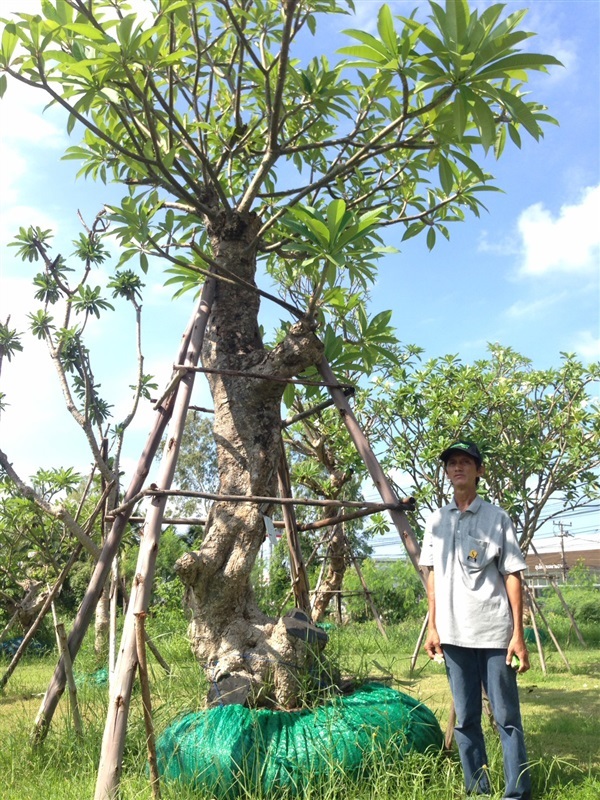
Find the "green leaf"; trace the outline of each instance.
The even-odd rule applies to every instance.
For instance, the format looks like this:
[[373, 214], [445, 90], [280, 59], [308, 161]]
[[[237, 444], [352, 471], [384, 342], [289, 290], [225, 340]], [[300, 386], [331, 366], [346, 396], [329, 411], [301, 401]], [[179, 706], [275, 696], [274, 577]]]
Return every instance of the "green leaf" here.
[[492, 112], [488, 104], [478, 95], [464, 87], [465, 92], [468, 92], [469, 102], [472, 108], [473, 118], [481, 136], [481, 143], [486, 151], [493, 145], [496, 137], [496, 123]]
[[508, 132], [510, 138], [516, 146], [520, 149], [522, 145], [521, 138], [516, 128], [513, 124], [509, 123], [507, 126]]
[[464, 134], [468, 117], [467, 110], [463, 97], [459, 89], [455, 96], [453, 104], [453, 113], [454, 127], [457, 139], [460, 141]]
[[7, 77], [4, 73], [0, 77], [0, 97], [1, 99], [4, 95], [6, 91], [7, 87]]
[[546, 71], [546, 66], [564, 66], [559, 60], [552, 56], [539, 54], [525, 53], [519, 53], [502, 58], [479, 71], [471, 80], [474, 81], [487, 81], [494, 78], [503, 78], [508, 76], [516, 70], [525, 70], [529, 69]]
[[331, 242], [337, 237], [341, 221], [344, 217], [346, 210], [346, 204], [344, 200], [339, 199], [333, 201], [328, 205], [327, 210], [328, 228]]
[[346, 30], [342, 32], [360, 41], [370, 49], [378, 53], [387, 60], [390, 54], [387, 48], [384, 44], [371, 34], [358, 30]]
[[539, 140], [540, 132], [539, 125], [528, 106], [516, 95], [498, 88], [494, 88], [493, 93], [508, 110], [516, 123], [522, 124], [527, 131], [535, 140]]
[[340, 48], [337, 52], [363, 60], [365, 66], [370, 66], [376, 65], [383, 66], [389, 62], [389, 56], [373, 48], [362, 45], [357, 45]]
[[442, 188], [447, 196], [451, 194], [454, 183], [454, 175], [447, 159], [441, 156], [438, 168], [440, 181]]
[[3, 64], [7, 66], [9, 65], [16, 46], [19, 39], [16, 32], [16, 27], [14, 23], [9, 22], [4, 27], [1, 40], [0, 51]]
[[379, 9], [378, 22], [378, 31], [381, 38], [392, 55], [398, 55], [398, 42], [392, 15], [389, 6], [384, 5]]
[[427, 246], [430, 251], [434, 248], [436, 240], [436, 232], [434, 227], [432, 225], [429, 229], [427, 234], [426, 241]]
[[461, 151], [452, 149], [449, 152], [455, 159], [459, 161], [480, 181], [485, 181], [488, 177], [474, 159], [471, 158]]

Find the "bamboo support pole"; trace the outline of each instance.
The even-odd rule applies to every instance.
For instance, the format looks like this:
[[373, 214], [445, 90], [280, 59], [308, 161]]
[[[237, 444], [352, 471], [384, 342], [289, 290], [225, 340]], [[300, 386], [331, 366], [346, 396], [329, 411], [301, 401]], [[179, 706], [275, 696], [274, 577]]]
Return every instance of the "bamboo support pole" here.
[[543, 569], [544, 574], [558, 597], [566, 613], [569, 618], [579, 640], [583, 647], [586, 647], [586, 644], [569, 607], [559, 589], [555, 578], [549, 574], [547, 569], [532, 541], [530, 544], [534, 553], [538, 558]]
[[[357, 519], [394, 508], [398, 508], [396, 504], [393, 505], [383, 504], [375, 504], [368, 508], [347, 514], [342, 514], [332, 517], [325, 518], [311, 523], [299, 524], [297, 526], [298, 531], [302, 532], [321, 529], [322, 528], [332, 526], [340, 522], [344, 522]], [[203, 526], [206, 522], [206, 518], [200, 517], [176, 518], [163, 517], [163, 524], [168, 525], [194, 525]], [[130, 516], [129, 521], [133, 523], [140, 523], [144, 521], [146, 517], [138, 516]], [[273, 520], [273, 524], [274, 528], [285, 529], [285, 522], [282, 520]], [[412, 511], [413, 506], [410, 501], [404, 501], [404, 507]], [[282, 499], [276, 497], [274, 501]]]
[[353, 413], [349, 403], [343, 392], [343, 386], [336, 382], [335, 376], [327, 360], [323, 358], [319, 366], [320, 373], [329, 386], [329, 390], [342, 417], [344, 423], [357, 449], [362, 458], [377, 489], [384, 503], [394, 506], [389, 513], [410, 558], [425, 587], [427, 582], [425, 576], [419, 567], [420, 548], [415, 535], [404, 512], [400, 508], [400, 502], [390, 482], [381, 467], [367, 439]]
[[[129, 516], [129, 512], [125, 511], [115, 517], [74, 622], [68, 641], [72, 660], [76, 657], [86, 632], [93, 617], [98, 600], [108, 577], [112, 562], [118, 550]], [[136, 470], [125, 496], [126, 500], [138, 494], [148, 474], [174, 408], [176, 395], [172, 393], [156, 411], [155, 421], [137, 465]], [[57, 666], [35, 721], [32, 736], [33, 743], [40, 743], [45, 737], [60, 699], [65, 688], [65, 679], [64, 666], [61, 658]], [[206, 313], [204, 309], [212, 303], [214, 285], [207, 282], [181, 343], [178, 360], [182, 360], [187, 350], [193, 328], [200, 313]]]
[[155, 644], [147, 632], [145, 632], [146, 644], [152, 653], [159, 664], [163, 669], [167, 675], [171, 675], [171, 667], [162, 656], [160, 652]]
[[230, 369], [216, 368], [209, 368], [201, 366], [192, 367], [181, 364], [174, 364], [172, 369], [184, 372], [191, 371], [212, 374], [216, 374], [228, 376], [262, 380], [287, 384], [294, 384], [327, 388], [338, 388], [344, 391], [352, 392], [355, 391], [355, 386], [348, 384], [341, 384], [333, 377], [331, 382], [314, 381], [307, 379], [295, 379], [283, 376], [279, 376], [257, 372]]
[[63, 622], [58, 622], [55, 627], [61, 655], [64, 661], [66, 678], [68, 687], [71, 711], [75, 733], [79, 738], [83, 738], [83, 725], [78, 703], [77, 690], [73, 672], [73, 667], [68, 647], [66, 631]]
[[118, 554], [113, 560], [111, 567], [109, 594], [109, 655], [108, 662], [109, 686], [113, 678], [116, 660], [117, 623], [118, 601]]
[[64, 581], [73, 565], [81, 553], [82, 545], [78, 544], [60, 573], [48, 596], [44, 602], [36, 618], [25, 635], [13, 658], [4, 674], [0, 680], [0, 693], [2, 693], [7, 683], [36, 632], [51, 606], [54, 599], [60, 590]]
[[[130, 600], [124, 624], [115, 676], [114, 686], [111, 690], [95, 792], [95, 800], [113, 800], [118, 796], [128, 715], [134, 678], [138, 664], [135, 634], [135, 615], [148, 610], [166, 500], [166, 494], [158, 492], [158, 496], [152, 498], [142, 535]], [[172, 420], [170, 434], [166, 442], [157, 484], [162, 489], [168, 490], [173, 479], [194, 381], [195, 373], [190, 369], [184, 375], [179, 385]], [[207, 296], [207, 286], [214, 287], [214, 281], [207, 281], [204, 288], [202, 301], [195, 320], [185, 361], [192, 367], [197, 364], [212, 303], [212, 287], [209, 300]]]
[[387, 641], [388, 637], [382, 620], [375, 605], [370, 591], [368, 588], [359, 564], [346, 539], [347, 550], [360, 581], [363, 588], [364, 594], [377, 625], [384, 639]]
[[154, 728], [152, 718], [152, 711], [148, 669], [145, 646], [146, 641], [145, 624], [146, 613], [140, 612], [135, 615], [137, 658], [142, 698], [143, 712], [146, 731], [148, 758], [152, 796], [156, 800], [160, 800], [160, 787], [155, 740]]
[[[307, 568], [311, 565], [319, 549], [323, 544], [328, 536], [328, 533], [326, 532], [317, 543], [314, 547], [306, 563]], [[281, 614], [283, 609], [286, 607], [289, 598], [292, 593], [290, 589], [286, 595], [279, 607], [279, 613]]]
[[[162, 656], [160, 652], [145, 629], [145, 639], [147, 647], [152, 653], [159, 664], [163, 669], [167, 675], [171, 675], [171, 669], [169, 665]], [[129, 594], [126, 587], [122, 584], [121, 589], [123, 597], [123, 615], [125, 616], [129, 602]], [[165, 521], [163, 517], [163, 523]]]
[[534, 607], [532, 601], [532, 595], [525, 583], [523, 584], [529, 607], [533, 631], [540, 660], [540, 664], [543, 674], [546, 675], [547, 671], [545, 659], [536, 619]]
[[563, 595], [558, 586], [555, 578], [550, 575], [549, 580], [563, 607], [568, 617], [580, 643], [584, 648], [587, 647], [586, 643], [581, 632], [569, 607], [565, 600]]
[[550, 625], [543, 611], [537, 602], [532, 592], [530, 592], [529, 587], [526, 587], [526, 591], [531, 604], [535, 607], [536, 612], [538, 613], [546, 627], [549, 635], [568, 670], [571, 671], [571, 668], [567, 658], [554, 634]]
[[342, 604], [342, 596], [339, 592], [336, 597], [336, 612], [338, 625], [342, 625], [343, 621]]
[[230, 495], [188, 490], [163, 489], [152, 486], [138, 493], [136, 497], [113, 510], [107, 517], [111, 518], [124, 512], [144, 497], [185, 497], [214, 500], [214, 501], [264, 504], [278, 504], [284, 506], [302, 505], [306, 506], [362, 509], [369, 513], [375, 513], [385, 510], [414, 510], [414, 499], [410, 498], [402, 500], [396, 497], [393, 502], [385, 503], [374, 503], [363, 501], [328, 500], [273, 496], [243, 495]]
[[[301, 420], [306, 419], [334, 405], [334, 401], [332, 398], [316, 405], [283, 420], [281, 424], [282, 430]], [[356, 393], [354, 388], [348, 388], [343, 390], [345, 395], [347, 397], [353, 396]]]
[[455, 707], [453, 702], [451, 702], [448, 721], [447, 724], [444, 737], [444, 747], [446, 751], [451, 751], [452, 747], [454, 733], [454, 729], [456, 724], [456, 712]]
[[412, 674], [416, 666], [417, 659], [424, 639], [425, 637], [429, 620], [429, 612], [427, 612], [424, 619], [415, 647], [410, 663], [410, 674]]
[[[324, 576], [327, 562], [327, 557], [322, 560], [322, 561], [315, 587], [312, 592], [311, 609], [311, 615], [315, 605], [317, 599]], [[329, 549], [330, 545], [328, 545], [327, 553], [329, 553]]]
[[[295, 513], [293, 505], [283, 505], [282, 509], [287, 537], [290, 556], [290, 563], [292, 582], [292, 587], [297, 607], [303, 611], [311, 618], [311, 607], [309, 595], [309, 582], [301, 550]], [[281, 498], [291, 498], [291, 480], [283, 440], [280, 436], [280, 458], [278, 468], [278, 478]]]

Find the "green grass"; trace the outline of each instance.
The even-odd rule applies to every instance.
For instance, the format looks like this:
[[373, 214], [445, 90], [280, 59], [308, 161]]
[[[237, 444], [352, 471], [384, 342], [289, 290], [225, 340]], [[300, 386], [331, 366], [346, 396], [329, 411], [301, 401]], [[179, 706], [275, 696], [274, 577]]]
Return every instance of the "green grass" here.
[[[600, 648], [596, 642], [585, 650], [571, 640], [567, 653], [572, 669], [570, 673], [550, 644], [546, 650], [548, 674], [541, 673], [537, 654], [532, 654], [532, 670], [519, 678], [523, 713], [536, 797], [545, 800], [595, 800], [600, 794]], [[49, 734], [42, 748], [31, 749], [28, 736], [55, 664], [55, 655], [43, 658], [27, 657], [18, 667], [0, 700], [0, 797], [4, 800], [27, 800], [44, 797], [48, 800], [84, 800], [93, 796], [107, 702], [105, 689], [86, 682], [79, 687], [79, 699], [86, 731], [82, 742], [73, 733], [66, 696], [62, 699]], [[420, 625], [416, 623], [389, 628], [387, 642], [372, 624], [332, 630], [329, 651], [345, 674], [391, 680], [393, 686], [424, 701], [436, 714], [444, 730], [451, 701], [443, 669], [421, 654], [411, 675], [410, 660]], [[456, 754], [410, 754], [400, 761], [385, 752], [374, 759], [368, 779], [339, 778], [314, 784], [302, 797], [317, 800], [410, 800], [452, 800], [462, 796], [462, 775]], [[163, 621], [160, 630], [150, 631], [174, 672], [168, 677], [150, 656], [155, 727], [160, 731], [181, 711], [201, 708], [207, 684], [186, 643], [183, 622], [169, 632]], [[133, 694], [121, 785], [123, 800], [149, 800], [151, 793], [146, 775], [145, 737], [139, 692]], [[487, 733], [491, 779], [496, 790], [502, 787], [502, 760], [499, 742], [490, 727]], [[209, 800], [183, 786], [160, 786], [165, 800]], [[87, 641], [75, 665], [78, 673], [92, 673], [97, 666]], [[261, 800], [254, 795], [243, 800]]]

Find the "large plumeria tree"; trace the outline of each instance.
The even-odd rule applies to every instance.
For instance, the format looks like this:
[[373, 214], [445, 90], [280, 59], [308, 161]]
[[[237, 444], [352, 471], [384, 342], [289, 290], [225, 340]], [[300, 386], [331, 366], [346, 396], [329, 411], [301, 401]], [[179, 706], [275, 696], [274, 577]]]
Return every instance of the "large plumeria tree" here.
[[[559, 62], [521, 49], [531, 34], [521, 28], [525, 11], [506, 14], [500, 4], [472, 11], [465, 0], [430, 5], [428, 19], [395, 17], [385, 4], [378, 10], [376, 31], [348, 30], [338, 36], [336, 56], [326, 57], [316, 32], [324, 14], [352, 12], [351, 0], [284, 0], [280, 3], [239, 0], [149, 0], [140, 19], [125, 4], [99, 0], [45, 0], [40, 16], [21, 14], [5, 25], [0, 52], [0, 91], [15, 81], [42, 92], [65, 111], [66, 128], [82, 138], [65, 156], [81, 163], [81, 174], [123, 184], [123, 200], [107, 210], [127, 260], [137, 254], [143, 271], [150, 255], [160, 255], [179, 289], [196, 288], [208, 277], [217, 284], [201, 356], [214, 400], [214, 430], [221, 495], [276, 496], [280, 445], [280, 407], [287, 380], [297, 375], [315, 381], [324, 355], [333, 366], [345, 356], [342, 336], [324, 336], [329, 318], [344, 314], [368, 327], [367, 294], [386, 243], [424, 233], [429, 247], [468, 212], [480, 214], [482, 194], [494, 188], [479, 162], [489, 150], [500, 156], [508, 139], [519, 145], [524, 132], [539, 140], [548, 117], [523, 88], [529, 73]], [[306, 645], [288, 635], [284, 624], [259, 612], [250, 587], [250, 573], [265, 535], [264, 506], [223, 500], [212, 504], [202, 546], [177, 564], [191, 614], [191, 645], [215, 682], [241, 675], [251, 688], [248, 701], [296, 705], [301, 689], [294, 667], [301, 669]], [[259, 303], [266, 292], [256, 285], [259, 264], [273, 278], [286, 319], [281, 338], [267, 347], [258, 323]]]

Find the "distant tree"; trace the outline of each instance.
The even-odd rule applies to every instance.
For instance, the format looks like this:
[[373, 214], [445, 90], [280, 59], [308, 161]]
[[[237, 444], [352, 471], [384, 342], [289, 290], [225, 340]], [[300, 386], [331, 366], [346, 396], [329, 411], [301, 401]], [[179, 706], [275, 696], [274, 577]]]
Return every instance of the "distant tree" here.
[[478, 441], [486, 462], [486, 473], [479, 490], [507, 511], [516, 525], [524, 553], [540, 526], [554, 517], [584, 505], [600, 496], [600, 411], [596, 392], [600, 379], [600, 364], [583, 365], [573, 354], [562, 354], [560, 367], [536, 370], [530, 360], [509, 348], [496, 344], [488, 346], [489, 357], [467, 364], [454, 354], [423, 362], [417, 356], [391, 371], [387, 380], [379, 382], [377, 399], [373, 400], [371, 413], [376, 421], [376, 437], [385, 452], [385, 462], [389, 470], [397, 470], [398, 480], [406, 490], [417, 498], [418, 521], [421, 528], [426, 514], [450, 500], [451, 488], [446, 482], [439, 455], [448, 444], [463, 436]]
[[[202, 355], [214, 400], [214, 427], [221, 495], [275, 496], [280, 447], [280, 405], [286, 381], [298, 375], [315, 380], [324, 352], [335, 369], [344, 358], [344, 340], [324, 335], [330, 315], [346, 316], [353, 307], [369, 328], [365, 291], [373, 283], [386, 229], [399, 226], [404, 239], [424, 232], [429, 247], [468, 211], [479, 214], [481, 193], [493, 188], [476, 159], [491, 150], [500, 157], [508, 138], [519, 145], [523, 130], [538, 140], [549, 117], [522, 89], [528, 73], [558, 63], [555, 58], [518, 50], [531, 34], [520, 29], [525, 11], [502, 16], [500, 4], [472, 12], [465, 0], [430, 5], [431, 18], [424, 24], [413, 17], [394, 19], [388, 6], [379, 9], [375, 34], [351, 29], [340, 39], [342, 59], [331, 64], [309, 37], [316, 30], [318, 14], [352, 10], [352, 3], [333, 0], [286, 0], [281, 4], [232, 0], [149, 0], [143, 21], [112, 0], [47, 0], [39, 17], [25, 14], [5, 26], [0, 57], [0, 92], [9, 78], [38, 89], [66, 110], [68, 131], [84, 129], [82, 144], [70, 147], [66, 157], [81, 161], [82, 174], [127, 185], [126, 197], [109, 211], [127, 258], [139, 253], [141, 268], [147, 270], [149, 253], [169, 261], [173, 284], [195, 290], [206, 275], [216, 290]], [[248, 688], [248, 702], [267, 701], [295, 707], [303, 684], [296, 679], [311, 657], [303, 642], [288, 636], [284, 623], [260, 614], [251, 590], [250, 575], [264, 537], [264, 520], [258, 504], [221, 501], [212, 505], [201, 550], [180, 559], [178, 567], [192, 617], [190, 636], [199, 661], [210, 666], [213, 680], [232, 676]], [[285, 309], [295, 320], [275, 346], [265, 346], [257, 320], [262, 291], [255, 284], [259, 259], [277, 283]], [[113, 791], [119, 771], [106, 768], [99, 780], [98, 797]], [[365, 290], [356, 303], [348, 288], [359, 279]]]
[[[70, 474], [73, 470], [60, 468], [38, 473], [31, 487], [15, 472], [8, 455], [0, 451], [0, 467], [12, 481], [10, 505], [22, 501], [29, 509], [32, 502], [51, 519], [60, 520], [70, 535], [76, 537], [94, 558], [98, 556], [103, 535], [103, 513], [108, 513], [118, 504], [121, 475], [121, 453], [126, 430], [134, 418], [142, 398], [148, 398], [154, 384], [151, 376], [144, 374], [141, 346], [141, 292], [144, 285], [138, 275], [127, 269], [117, 270], [104, 289], [99, 285], [93, 285], [94, 270], [105, 263], [109, 255], [104, 243], [108, 225], [103, 212], [73, 240], [74, 251], [68, 259], [54, 250], [52, 232], [35, 226], [22, 227], [12, 244], [23, 262], [34, 265], [32, 306], [28, 316], [31, 334], [46, 343], [67, 410], [87, 440], [97, 484], [91, 476], [86, 489], [82, 484], [81, 510], [89, 515], [93, 512], [89, 492], [99, 501], [105, 491], [101, 514], [96, 508], [94, 528], [80, 524], [55, 494], [66, 488], [58, 477]], [[129, 303], [134, 311], [136, 322], [137, 375], [130, 389], [132, 398], [130, 410], [122, 420], [114, 421], [111, 406], [104, 397], [94, 373], [93, 357], [86, 343], [85, 330], [91, 318], [98, 319], [115, 308], [106, 298], [105, 293]], [[108, 596], [105, 591], [99, 603], [96, 621], [96, 648], [99, 655], [105, 648], [108, 632]], [[0, 352], [10, 358], [16, 350], [22, 350], [21, 341], [16, 345], [16, 334], [5, 325], [0, 330]]]
[[[14, 626], [25, 632], [34, 619], [42, 604], [46, 587], [53, 584], [73, 548], [72, 537], [65, 525], [59, 520], [48, 515], [32, 501], [21, 496], [15, 484], [5, 477], [0, 481], [0, 618], [7, 626], [6, 633]], [[34, 476], [33, 486], [48, 503], [59, 494], [63, 503], [68, 502], [68, 498], [82, 478], [72, 470], [41, 470]]]
[[[0, 372], [1, 374], [3, 360], [11, 361], [16, 352], [22, 351], [21, 337], [17, 330], [9, 328], [10, 319], [10, 315], [4, 323], [0, 322]], [[0, 392], [0, 412], [5, 409], [5, 396], [3, 392]]]
[[[218, 492], [218, 478], [215, 442], [212, 433], [212, 422], [210, 418], [197, 412], [187, 414], [173, 483], [177, 489], [194, 492], [213, 493]], [[211, 504], [210, 500], [199, 498], [174, 497], [169, 503], [169, 508], [183, 517], [202, 517], [207, 515]], [[197, 538], [201, 541], [202, 533]]]
[[[422, 583], [410, 562], [406, 559], [400, 559], [389, 562], [377, 562], [369, 557], [361, 563], [361, 571], [377, 611], [386, 623], [394, 624], [415, 616], [422, 618], [426, 612], [425, 591]], [[349, 620], [362, 622], [373, 619], [373, 614], [357, 572], [350, 569], [345, 576], [344, 581], [343, 608]]]

